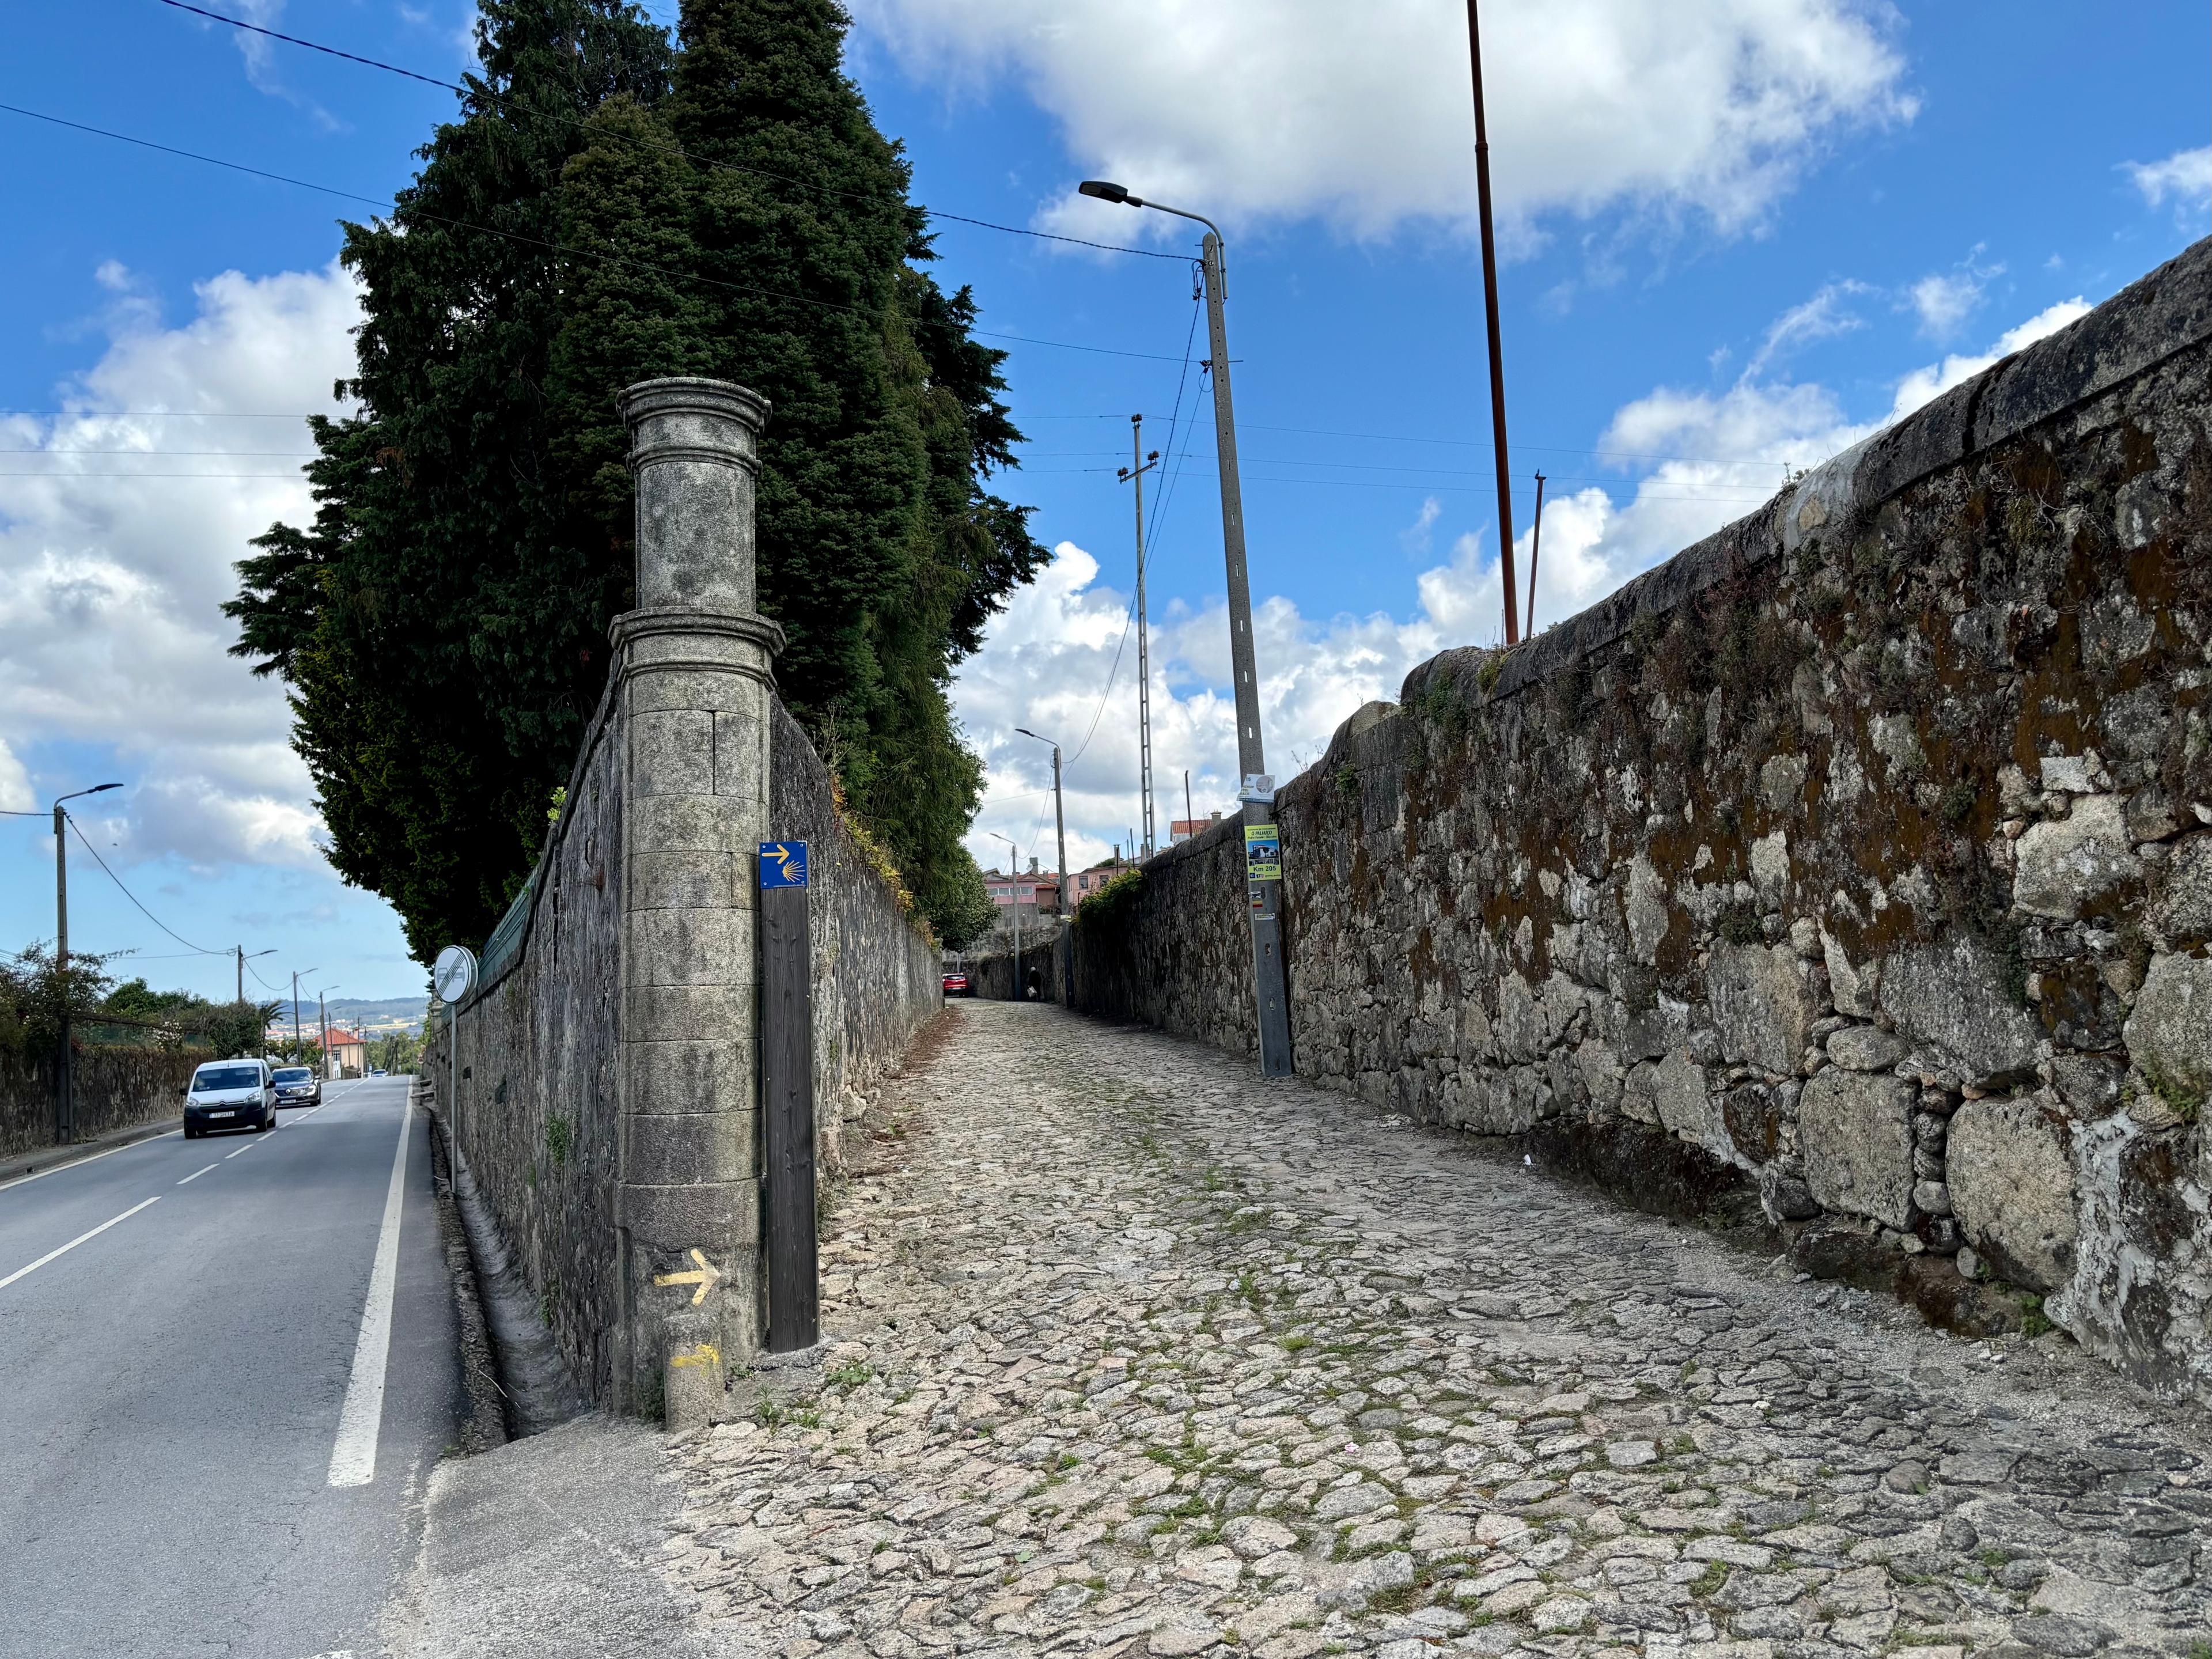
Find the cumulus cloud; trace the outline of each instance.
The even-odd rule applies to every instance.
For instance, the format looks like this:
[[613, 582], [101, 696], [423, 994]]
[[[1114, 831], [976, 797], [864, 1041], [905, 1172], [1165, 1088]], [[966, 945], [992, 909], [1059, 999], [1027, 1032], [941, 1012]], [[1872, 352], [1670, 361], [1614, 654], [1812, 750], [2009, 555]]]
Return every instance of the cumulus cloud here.
[[1780, 314], [1765, 331], [1761, 345], [1744, 370], [1747, 377], [1756, 377], [1806, 346], [1863, 328], [1864, 320], [1848, 307], [1850, 299], [1872, 292], [1865, 283], [1849, 279], [1826, 283], [1809, 299]]
[[19, 757], [15, 756], [4, 738], [0, 738], [0, 811], [28, 811], [36, 810], [37, 801], [27, 769]]
[[1905, 301], [1918, 316], [1922, 333], [1933, 340], [1942, 341], [1952, 337], [1982, 304], [1987, 281], [2003, 273], [2002, 264], [1984, 266], [1978, 263], [1982, 249], [1978, 244], [1959, 266], [1949, 271], [1930, 273], [1907, 288]]
[[[1249, 224], [1318, 217], [1351, 236], [1376, 238], [1410, 221], [1465, 228], [1474, 209], [1466, 10], [1454, 0], [1279, 0], [1238, 5], [1182, 0], [856, 0], [860, 24], [914, 75], [956, 88], [1013, 81], [1060, 125], [1076, 163], [1144, 193]], [[1495, 191], [1508, 230], [1527, 241], [1534, 216], [1554, 210], [1583, 216], [1618, 206], [1667, 215], [1698, 214], [1725, 232], [1753, 226], [1821, 150], [1853, 129], [1908, 120], [1915, 112], [1886, 7], [1857, 0], [1711, 0], [1696, 7], [1653, 6], [1642, 0], [1503, 0], [1486, 9], [1484, 48]], [[1127, 212], [1073, 196], [1072, 184], [1042, 218], [1084, 235], [1140, 234]], [[1147, 234], [1169, 234], [1166, 221], [1148, 214]]]
[[2156, 209], [2172, 200], [2185, 216], [2203, 215], [2212, 204], [2212, 146], [2179, 151], [2160, 161], [2149, 163], [2124, 162], [2122, 167], [2148, 204]]
[[[1899, 376], [1879, 418], [1856, 422], [1826, 386], [1742, 378], [1722, 392], [1659, 388], [1619, 408], [1600, 441], [1601, 456], [1641, 474], [1615, 491], [1592, 485], [1546, 501], [1534, 621], [1538, 630], [1566, 619], [1632, 577], [1769, 500], [1790, 477], [1859, 441], [1996, 361], [2069, 323], [2089, 309], [2078, 297], [2054, 305], [1998, 336], [1986, 353], [1952, 355]], [[1053, 864], [1049, 752], [1012, 731], [1024, 725], [1064, 744], [1070, 864], [1079, 869], [1102, 856], [1135, 824], [1139, 768], [1133, 637], [1124, 637], [1130, 595], [1101, 581], [1098, 561], [1073, 544], [1062, 544], [1043, 578], [1016, 596], [955, 682], [954, 705], [988, 767], [988, 793], [969, 846], [986, 864], [1006, 858], [994, 830]], [[1281, 778], [1318, 760], [1336, 726], [1366, 701], [1395, 698], [1407, 672], [1447, 647], [1496, 643], [1502, 633], [1502, 575], [1492, 541], [1462, 534], [1447, 558], [1415, 575], [1404, 621], [1386, 611], [1311, 618], [1279, 594], [1255, 606], [1255, 637], [1269, 762]], [[1152, 702], [1158, 831], [1182, 811], [1183, 768], [1199, 813], [1233, 805], [1237, 772], [1225, 606], [1218, 599], [1200, 609], [1172, 608], [1152, 630]], [[1524, 526], [1515, 544], [1524, 605], [1534, 532]], [[1425, 503], [1414, 525], [1426, 536], [1442, 519]]]
[[196, 863], [319, 863], [310, 780], [287, 742], [290, 718], [281, 690], [225, 653], [235, 630], [218, 608], [237, 588], [233, 564], [276, 519], [302, 521], [313, 506], [298, 467], [309, 447], [301, 416], [331, 408], [331, 383], [349, 370], [359, 299], [350, 276], [337, 267], [251, 279], [232, 271], [198, 285], [196, 316], [179, 327], [165, 327], [121, 272], [107, 273], [106, 286], [130, 297], [106, 317], [106, 347], [96, 365], [61, 392], [64, 416], [0, 416], [0, 447], [15, 450], [0, 477], [0, 718], [19, 751], [54, 741], [105, 746], [142, 775], [118, 838], [133, 859], [176, 853]]

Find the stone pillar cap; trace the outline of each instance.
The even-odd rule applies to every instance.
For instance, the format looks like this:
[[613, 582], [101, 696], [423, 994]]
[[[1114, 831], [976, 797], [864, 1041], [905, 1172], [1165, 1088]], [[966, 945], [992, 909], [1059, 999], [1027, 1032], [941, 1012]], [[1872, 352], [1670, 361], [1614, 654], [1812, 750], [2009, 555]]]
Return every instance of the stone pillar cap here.
[[648, 380], [629, 386], [617, 395], [617, 408], [626, 423], [634, 427], [641, 420], [655, 415], [690, 412], [718, 415], [738, 421], [757, 432], [764, 423], [772, 409], [769, 399], [750, 388], [732, 382], [707, 377], [678, 376]]

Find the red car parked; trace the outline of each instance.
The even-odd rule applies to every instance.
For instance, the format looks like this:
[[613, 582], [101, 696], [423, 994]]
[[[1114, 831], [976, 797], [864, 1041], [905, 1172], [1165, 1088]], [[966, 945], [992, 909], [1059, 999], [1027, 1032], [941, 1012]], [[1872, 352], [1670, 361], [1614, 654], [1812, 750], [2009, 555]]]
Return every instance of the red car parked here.
[[942, 984], [943, 992], [946, 996], [972, 994], [969, 979], [964, 972], [948, 971], [944, 974]]

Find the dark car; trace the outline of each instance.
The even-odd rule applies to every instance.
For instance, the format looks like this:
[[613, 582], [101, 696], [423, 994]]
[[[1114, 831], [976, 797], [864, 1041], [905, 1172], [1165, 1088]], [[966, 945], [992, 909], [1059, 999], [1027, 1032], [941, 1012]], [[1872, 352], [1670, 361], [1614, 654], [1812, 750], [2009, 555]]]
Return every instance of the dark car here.
[[304, 1066], [285, 1066], [275, 1071], [272, 1077], [279, 1106], [314, 1106], [322, 1103], [319, 1084], [313, 1069]]
[[263, 1060], [252, 1059], [209, 1062], [198, 1067], [185, 1091], [183, 1112], [185, 1138], [198, 1138], [213, 1131], [241, 1128], [273, 1129], [276, 1122], [277, 1097], [269, 1066]]
[[972, 994], [969, 976], [964, 972], [947, 971], [943, 975], [942, 992], [947, 996]]

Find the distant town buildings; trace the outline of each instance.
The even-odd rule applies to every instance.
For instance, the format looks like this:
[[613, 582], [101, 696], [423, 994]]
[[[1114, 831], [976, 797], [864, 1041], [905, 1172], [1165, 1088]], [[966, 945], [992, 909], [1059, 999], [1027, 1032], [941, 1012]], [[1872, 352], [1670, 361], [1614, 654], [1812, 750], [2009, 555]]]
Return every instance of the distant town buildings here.
[[332, 1026], [328, 1035], [328, 1060], [331, 1076], [362, 1077], [367, 1072], [366, 1038], [358, 1032]]
[[1191, 838], [1218, 823], [1223, 815], [1217, 810], [1206, 819], [1171, 820], [1170, 844], [1174, 845]]
[[1057, 876], [1039, 872], [1037, 858], [1031, 858], [1028, 872], [1003, 873], [994, 869], [983, 872], [986, 885], [993, 902], [1001, 912], [1001, 921], [1010, 925], [1015, 915], [1024, 921], [1034, 921], [1037, 916], [1060, 914], [1060, 884]]

